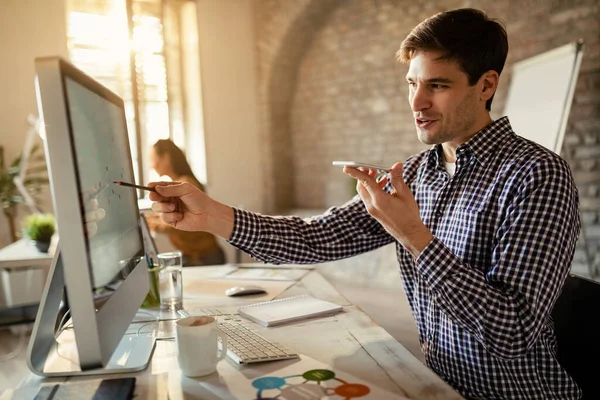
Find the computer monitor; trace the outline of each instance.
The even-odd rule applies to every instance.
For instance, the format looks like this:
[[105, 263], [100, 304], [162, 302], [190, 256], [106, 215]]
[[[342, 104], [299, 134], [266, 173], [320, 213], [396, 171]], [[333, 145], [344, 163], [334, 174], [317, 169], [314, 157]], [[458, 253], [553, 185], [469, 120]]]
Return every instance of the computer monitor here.
[[144, 244], [146, 254], [154, 261], [157, 262], [158, 260], [158, 250], [154, 239], [149, 228], [146, 218], [142, 213], [140, 217]]
[[[45, 148], [59, 238], [59, 244], [41, 301], [28, 351], [28, 365], [34, 373], [44, 376], [61, 376], [127, 372], [140, 370], [147, 367], [155, 340], [148, 337], [129, 337], [124, 335], [149, 289], [147, 267], [135, 189], [113, 184], [116, 180], [134, 182], [134, 177], [125, 114], [124, 104], [121, 98], [68, 62], [57, 57], [35, 59], [36, 91], [40, 116], [45, 128]], [[66, 297], [73, 329], [64, 333], [71, 344], [57, 344], [55, 338], [58, 314]], [[91, 216], [89, 210], [95, 204], [104, 211]]]

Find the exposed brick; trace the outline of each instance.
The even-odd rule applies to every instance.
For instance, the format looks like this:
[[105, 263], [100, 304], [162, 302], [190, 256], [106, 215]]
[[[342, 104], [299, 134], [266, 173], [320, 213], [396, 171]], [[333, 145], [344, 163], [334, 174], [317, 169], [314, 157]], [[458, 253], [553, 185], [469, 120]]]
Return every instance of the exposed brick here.
[[594, 225], [595, 226], [590, 226], [586, 228], [587, 238], [589, 240], [600, 239], [600, 226]]
[[510, 51], [493, 104], [492, 115], [499, 118], [504, 108], [512, 63], [579, 39], [584, 38], [585, 50], [566, 133], [564, 153], [572, 155], [572, 169], [580, 191], [581, 207], [594, 235], [587, 245], [596, 252], [600, 251], [600, 236], [595, 233], [600, 225], [600, 165], [600, 5], [597, 0], [442, 0], [434, 2], [427, 0], [296, 0], [292, 1], [256, 0], [256, 19], [261, 126], [263, 130], [266, 185], [268, 196], [267, 211], [274, 212], [287, 208], [323, 208], [346, 201], [353, 193], [352, 182], [336, 168], [330, 166], [331, 160], [345, 158], [388, 164], [401, 160], [428, 147], [418, 141], [406, 98], [407, 88], [404, 79], [406, 66], [396, 63], [394, 55], [403, 39], [417, 23], [438, 11], [460, 7], [477, 7], [505, 21], [509, 37]]
[[600, 179], [600, 174], [598, 174], [596, 170], [598, 169], [599, 165], [599, 160], [597, 159], [591, 158], [593, 159], [586, 159], [576, 160], [576, 164], [575, 165], [579, 167], [578, 169], [585, 173], [591, 172], [591, 173], [599, 175], [596, 179]]
[[574, 149], [574, 152], [575, 158], [580, 159], [596, 159], [600, 157], [600, 146], [582, 146]]
[[583, 223], [588, 224], [598, 224], [600, 221], [600, 217], [599, 212], [591, 211], [583, 211], [581, 214], [581, 219]]
[[583, 139], [583, 143], [587, 144], [592, 145], [600, 144], [600, 131], [586, 131], [580, 134], [581, 135]]
[[552, 25], [562, 24], [566, 22], [573, 21], [578, 21], [587, 17], [594, 14], [595, 7], [591, 6], [582, 6], [578, 7], [575, 7], [561, 11], [550, 14], [549, 23]]
[[581, 137], [578, 135], [566, 135], [564, 141], [565, 144], [569, 146], [573, 146], [577, 145], [581, 143]]
[[600, 114], [596, 118], [592, 118], [583, 120], [575, 120], [569, 121], [574, 125], [574, 129], [579, 133], [586, 132], [592, 132], [593, 134], [600, 135]]
[[588, 120], [589, 119], [596, 118], [600, 113], [600, 104], [593, 104], [587, 103], [589, 104], [577, 104], [572, 107], [571, 110], [570, 118], [575, 118], [580, 120], [584, 119]]
[[[600, 88], [600, 68], [590, 73], [588, 73], [584, 76], [588, 79], [590, 89], [591, 88]], [[596, 58], [600, 57], [600, 48], [598, 48], [598, 53]]]
[[[588, 57], [584, 56], [580, 69], [581, 73], [596, 72], [596, 74], [599, 69], [600, 71], [600, 54], [593, 54]], [[597, 84], [596, 87], [598, 87]]]
[[596, 105], [600, 104], [600, 88], [595, 88], [593, 89], [588, 89], [583, 93], [579, 93], [575, 99], [574, 97], [573, 105], [580, 105], [591, 104]]
[[[600, 184], [600, 174], [596, 171], [592, 171], [588, 172], [577, 172], [574, 174], [574, 178], [578, 185], [581, 186], [585, 184], [595, 183], [596, 184]], [[594, 190], [592, 191], [588, 191], [588, 195], [593, 195]], [[594, 187], [598, 187], [595, 184]]]
[[580, 206], [581, 210], [590, 211], [590, 210], [595, 211], [600, 209], [600, 198], [596, 197], [587, 197], [581, 196], [580, 199]]

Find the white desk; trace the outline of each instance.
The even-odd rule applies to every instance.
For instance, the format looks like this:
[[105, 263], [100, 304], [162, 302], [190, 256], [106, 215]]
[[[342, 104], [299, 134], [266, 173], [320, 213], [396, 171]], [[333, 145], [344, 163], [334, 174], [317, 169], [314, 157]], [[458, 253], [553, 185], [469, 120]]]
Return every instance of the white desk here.
[[39, 267], [43, 268], [47, 271], [49, 270], [53, 256], [51, 254], [39, 252], [32, 243], [24, 239], [21, 239], [0, 249], [0, 269], [13, 268], [20, 268]]
[[[278, 297], [287, 297], [306, 293], [344, 306], [344, 312], [331, 317], [308, 320], [303, 322], [272, 328], [264, 328], [255, 324], [256, 330], [268, 339], [277, 341], [298, 352], [340, 370], [351, 374], [383, 389], [397, 393], [413, 400], [462, 399], [455, 391], [411, 354], [398, 342], [357, 307], [351, 304], [315, 270], [310, 272]], [[194, 379], [181, 377], [176, 358], [174, 341], [157, 341], [150, 368], [137, 374], [136, 395], [141, 399], [163, 399], [228, 398], [222, 395], [207, 397], [205, 383], [218, 384], [220, 371], [233, 365], [227, 359], [220, 362], [218, 373], [207, 377]], [[191, 298], [185, 288], [193, 284], [200, 268], [184, 268], [184, 307], [189, 308], [204, 308], [202, 298], [196, 294]], [[21, 388], [30, 387], [32, 396], [36, 394], [42, 379], [30, 373], [20, 384]], [[7, 392], [0, 400], [11, 399], [11, 393]], [[228, 306], [228, 298], [223, 296], [223, 306]], [[248, 393], [248, 399], [253, 398], [257, 393]], [[60, 379], [53, 379], [46, 382], [60, 382]], [[244, 367], [249, 371], [253, 367]], [[69, 378], [73, 380], [86, 378]]]
[[[36, 304], [39, 300], [41, 292], [52, 262], [53, 256], [51, 253], [43, 253], [37, 250], [33, 243], [25, 239], [21, 239], [1, 249], [0, 250], [0, 271], [5, 270], [2, 274], [3, 285], [8, 307]], [[0, 309], [4, 304], [4, 299], [0, 299]], [[42, 272], [34, 271], [29, 269], [38, 269]]]

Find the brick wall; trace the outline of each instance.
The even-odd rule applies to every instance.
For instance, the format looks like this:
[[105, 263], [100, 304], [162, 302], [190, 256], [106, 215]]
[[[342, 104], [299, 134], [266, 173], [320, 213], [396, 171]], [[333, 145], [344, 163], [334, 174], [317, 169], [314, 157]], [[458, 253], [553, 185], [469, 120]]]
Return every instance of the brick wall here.
[[292, 98], [295, 92], [298, 71], [305, 53], [312, 43], [314, 36], [320, 29], [333, 9], [341, 3], [337, 0], [297, 0], [291, 1], [269, 0], [258, 0], [255, 7], [256, 21], [258, 61], [259, 89], [261, 112], [260, 122], [263, 135], [263, 155], [265, 174], [265, 185], [268, 195], [265, 201], [265, 209], [272, 213], [293, 207], [294, 179], [293, 151], [289, 125]]
[[[407, 89], [404, 79], [406, 67], [397, 63], [394, 56], [402, 40], [417, 23], [440, 11], [460, 7], [475, 7], [483, 9], [491, 16], [504, 20], [508, 31], [510, 48], [508, 60], [492, 108], [492, 115], [497, 118], [503, 111], [512, 63], [582, 38], [586, 46], [562, 154], [568, 153], [581, 196], [581, 207], [590, 251], [600, 270], [600, 0], [565, 1], [557, 0], [432, 1], [416, 0], [324, 0], [284, 1], [262, 0], [257, 2], [256, 10], [261, 104], [265, 152], [266, 185], [271, 198], [269, 213], [292, 208], [323, 208], [346, 201], [352, 194], [354, 184], [330, 163], [337, 159], [353, 159], [375, 163], [392, 164], [426, 147], [417, 140], [406, 95]], [[584, 253], [580, 249], [576, 255], [576, 268], [584, 267]]]

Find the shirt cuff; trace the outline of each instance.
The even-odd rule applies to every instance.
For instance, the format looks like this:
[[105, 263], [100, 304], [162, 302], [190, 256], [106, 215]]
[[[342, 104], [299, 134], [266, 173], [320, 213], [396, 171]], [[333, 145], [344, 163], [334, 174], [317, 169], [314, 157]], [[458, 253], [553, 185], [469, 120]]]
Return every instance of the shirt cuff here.
[[439, 286], [447, 276], [453, 273], [461, 263], [460, 259], [437, 238], [435, 236], [428, 245], [423, 250], [416, 261], [417, 269], [425, 280], [426, 283], [433, 291]]
[[251, 212], [233, 207], [234, 215], [234, 225], [232, 234], [230, 238], [227, 242], [238, 248], [245, 249], [252, 249], [260, 242], [260, 221], [259, 216]]

